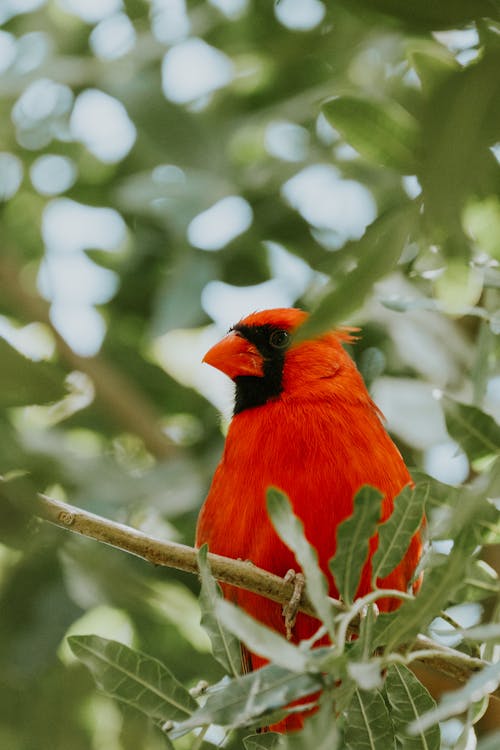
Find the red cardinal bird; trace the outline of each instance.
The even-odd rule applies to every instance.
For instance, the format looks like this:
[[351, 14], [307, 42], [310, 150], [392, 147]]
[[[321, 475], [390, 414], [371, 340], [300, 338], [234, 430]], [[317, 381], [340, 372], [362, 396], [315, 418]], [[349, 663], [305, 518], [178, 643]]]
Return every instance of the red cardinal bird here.
[[[235, 382], [235, 407], [223, 454], [198, 520], [196, 544], [208, 543], [209, 551], [225, 556], [250, 560], [256, 565], [282, 577], [289, 569], [300, 570], [295, 557], [275, 533], [266, 511], [266, 489], [272, 484], [288, 494], [295, 513], [303, 521], [306, 537], [318, 552], [319, 564], [328, 578], [330, 596], [339, 597], [327, 563], [335, 553], [337, 526], [352, 513], [354, 496], [363, 484], [370, 484], [383, 492], [382, 521], [389, 516], [393, 508], [393, 498], [412, 480], [399, 452], [382, 425], [380, 412], [371, 399], [356, 366], [341, 345], [352, 338], [345, 329], [294, 345], [292, 333], [308, 316], [299, 309], [274, 309], [251, 314], [232, 328], [228, 335], [205, 354], [204, 361], [225, 373]], [[280, 605], [245, 590], [224, 585], [225, 595], [267, 626], [284, 633], [285, 627]], [[382, 587], [406, 591], [421, 553], [420, 535], [415, 534], [404, 558], [391, 574], [378, 584]], [[299, 612], [293, 631], [294, 642], [310, 637], [317, 629], [318, 621]], [[371, 571], [370, 560], [376, 548], [377, 540], [373, 539], [356, 596], [362, 596], [370, 591]], [[303, 719], [294, 714], [273, 728], [282, 731], [300, 727]], [[261, 656], [250, 654], [250, 665], [254, 670], [267, 662]], [[379, 601], [381, 610], [397, 607], [396, 599]]]

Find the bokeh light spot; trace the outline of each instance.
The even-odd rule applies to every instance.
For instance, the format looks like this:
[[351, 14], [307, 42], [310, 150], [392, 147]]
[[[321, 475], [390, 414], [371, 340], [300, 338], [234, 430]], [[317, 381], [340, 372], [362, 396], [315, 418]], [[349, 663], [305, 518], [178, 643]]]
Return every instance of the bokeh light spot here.
[[33, 185], [40, 194], [49, 196], [59, 194], [67, 190], [75, 183], [77, 172], [74, 162], [70, 159], [63, 156], [51, 154], [47, 154], [40, 157], [34, 162], [30, 170], [30, 177]]
[[7, 152], [0, 152], [0, 202], [5, 201], [13, 197], [21, 185], [23, 177], [23, 168], [21, 160], [16, 156]]
[[127, 155], [134, 144], [136, 137], [136, 129], [129, 117], [124, 106], [120, 101], [97, 89], [87, 89], [78, 96], [74, 106], [70, 121], [70, 127], [73, 137], [83, 143], [91, 153], [105, 163], [114, 163], [119, 161]]
[[118, 13], [104, 19], [94, 28], [90, 36], [90, 45], [95, 55], [104, 60], [115, 60], [127, 54], [134, 47], [136, 36], [134, 27], [127, 15], [123, 13]]
[[265, 147], [270, 154], [285, 161], [296, 162], [301, 161], [306, 158], [309, 145], [309, 134], [306, 129], [293, 123], [285, 121], [275, 121], [268, 125], [265, 132]]
[[230, 59], [225, 54], [198, 38], [191, 38], [174, 46], [165, 54], [162, 65], [162, 81], [163, 91], [167, 99], [176, 103], [185, 104], [205, 96], [226, 85], [233, 79], [233, 65]]
[[189, 242], [196, 247], [209, 251], [215, 251], [220, 249], [249, 228], [252, 222], [253, 214], [251, 207], [246, 200], [238, 196], [229, 196], [217, 202], [211, 207], [194, 218], [189, 225], [187, 232]]
[[161, 42], [167, 44], [173, 44], [182, 40], [190, 33], [191, 24], [187, 12], [186, 4], [185, 0], [152, 0], [151, 9], [151, 25], [154, 36]]
[[307, 167], [286, 182], [282, 188], [282, 194], [289, 204], [301, 214], [305, 220], [318, 229], [332, 230], [338, 236], [338, 246], [342, 245], [347, 239], [356, 239], [362, 236], [367, 226], [375, 219], [377, 212], [375, 201], [370, 191], [358, 182], [341, 178], [337, 169], [329, 165], [319, 164]]
[[318, 0], [281, 0], [279, 3], [275, 3], [274, 10], [276, 17], [281, 24], [289, 29], [297, 31], [307, 31], [316, 27], [324, 18], [326, 11], [325, 5]]

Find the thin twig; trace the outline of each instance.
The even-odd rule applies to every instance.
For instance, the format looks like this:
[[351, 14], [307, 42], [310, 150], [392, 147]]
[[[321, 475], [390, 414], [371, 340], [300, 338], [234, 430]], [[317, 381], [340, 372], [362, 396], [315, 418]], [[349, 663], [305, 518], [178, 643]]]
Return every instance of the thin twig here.
[[19, 269], [11, 258], [1, 258], [0, 263], [0, 291], [13, 305], [24, 319], [42, 322], [51, 329], [59, 356], [70, 367], [88, 375], [94, 386], [96, 397], [101, 405], [122, 428], [141, 437], [148, 451], [161, 460], [173, 454], [175, 448], [159, 426], [159, 417], [152, 403], [139, 388], [119, 371], [101, 355], [90, 357], [83, 357], [74, 352], [55, 328], [50, 318], [50, 305], [33, 289], [28, 289], [21, 279]]
[[[131, 527], [117, 523], [44, 495], [38, 495], [34, 510], [36, 515], [60, 527], [107, 544], [140, 557], [151, 563], [198, 574], [197, 551], [189, 546], [155, 539]], [[293, 584], [277, 576], [246, 562], [209, 553], [208, 560], [214, 577], [221, 582], [251, 591], [279, 603], [284, 604], [290, 600], [294, 590]], [[466, 655], [449, 647], [436, 643], [426, 636], [418, 635], [410, 650], [419, 652], [417, 661], [462, 685], [475, 673], [488, 666], [487, 662]], [[304, 591], [300, 600], [299, 610], [307, 615], [318, 616]], [[344, 609], [343, 603], [330, 597], [331, 604], [337, 609]], [[490, 694], [500, 700], [500, 687]], [[357, 633], [357, 623], [352, 622], [349, 631]]]

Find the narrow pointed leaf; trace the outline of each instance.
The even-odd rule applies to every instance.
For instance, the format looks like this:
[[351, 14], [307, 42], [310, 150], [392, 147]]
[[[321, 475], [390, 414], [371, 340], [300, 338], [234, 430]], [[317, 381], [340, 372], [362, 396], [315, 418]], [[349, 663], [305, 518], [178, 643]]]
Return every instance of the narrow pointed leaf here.
[[326, 577], [319, 567], [317, 553], [304, 536], [304, 530], [302, 522], [294, 514], [287, 496], [276, 488], [269, 488], [267, 495], [267, 504], [268, 512], [275, 528], [282, 539], [293, 551], [305, 576], [307, 592], [316, 611], [331, 634], [333, 630], [333, 622], [332, 609], [328, 599], [328, 585]]
[[188, 719], [177, 726], [171, 734], [172, 739], [194, 728], [212, 723], [230, 727], [246, 726], [254, 723], [267, 713], [286, 706], [289, 702], [315, 692], [322, 687], [323, 681], [320, 675], [305, 674], [299, 675], [291, 671], [275, 665], [270, 665], [228, 682], [226, 687], [208, 696], [205, 704], [201, 707]]
[[275, 630], [271, 630], [234, 605], [221, 599], [216, 604], [215, 610], [219, 620], [225, 627], [229, 631], [239, 638], [251, 651], [255, 651], [270, 661], [294, 672], [305, 672], [308, 668], [308, 655], [306, 651], [302, 651], [280, 635]]
[[445, 694], [436, 707], [426, 712], [411, 724], [408, 731], [414, 734], [426, 730], [430, 727], [455, 715], [461, 714], [472, 704], [477, 702], [488, 695], [497, 688], [500, 683], [500, 661], [491, 664], [476, 674], [461, 688]]
[[372, 581], [388, 576], [403, 558], [413, 536], [421, 524], [429, 489], [428, 485], [421, 485], [414, 489], [406, 486], [395, 499], [393, 512], [387, 520], [379, 526], [378, 533], [379, 540], [377, 549], [372, 561]]
[[416, 735], [409, 735], [407, 731], [408, 725], [422, 714], [434, 708], [436, 704], [427, 690], [405, 665], [389, 665], [385, 685], [385, 690], [388, 701], [391, 707], [391, 717], [396, 736], [400, 741], [405, 750], [440, 750], [440, 731], [437, 725], [425, 730], [420, 730]]
[[215, 658], [232, 677], [241, 674], [241, 654], [239, 640], [223, 626], [217, 610], [217, 603], [221, 600], [218, 586], [210, 571], [207, 559], [208, 550], [207, 545], [203, 545], [198, 552], [198, 561], [200, 574], [201, 586], [199, 601], [202, 615], [201, 623], [208, 633], [212, 646], [212, 651]]
[[476, 407], [457, 402], [447, 398], [445, 402], [445, 413], [447, 428], [452, 438], [457, 441], [471, 461], [493, 454], [500, 454], [500, 426], [490, 415], [486, 414]]
[[75, 656], [87, 666], [92, 673], [99, 687], [108, 695], [132, 706], [157, 722], [174, 721], [182, 721], [192, 714], [198, 707], [197, 702], [162, 663], [156, 659], [134, 650], [118, 642], [105, 639], [95, 635], [87, 636], [69, 636], [68, 643]]
[[366, 485], [359, 490], [354, 500], [354, 510], [352, 515], [337, 527], [337, 543], [335, 556], [330, 562], [330, 568], [334, 576], [336, 585], [343, 600], [348, 603], [352, 603], [359, 585], [362, 571], [368, 557], [370, 539], [375, 534], [380, 516], [382, 494], [372, 487]]
[[392, 724], [384, 699], [379, 691], [368, 692], [356, 690], [347, 711], [346, 718], [345, 741], [345, 747], [349, 750], [395, 750], [395, 742]]

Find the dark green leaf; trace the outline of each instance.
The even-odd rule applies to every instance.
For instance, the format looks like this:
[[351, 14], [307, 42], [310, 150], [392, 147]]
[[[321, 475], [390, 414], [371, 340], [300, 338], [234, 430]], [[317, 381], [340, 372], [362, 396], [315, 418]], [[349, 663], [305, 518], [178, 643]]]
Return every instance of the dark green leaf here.
[[322, 111], [333, 127], [337, 129], [352, 146], [368, 159], [387, 167], [392, 168], [404, 174], [415, 174], [418, 137], [418, 129], [416, 120], [410, 113], [394, 101], [375, 101], [353, 96], [339, 96], [329, 100], [323, 104]]
[[356, 690], [346, 714], [345, 742], [346, 750], [390, 750], [395, 747], [394, 733], [390, 717], [384, 699], [379, 691], [368, 692]]
[[305, 575], [307, 592], [318, 614], [329, 631], [333, 632], [333, 622], [332, 609], [328, 600], [328, 584], [325, 576], [318, 565], [318, 558], [316, 550], [310, 545], [304, 535], [303, 523], [295, 516], [287, 496], [276, 488], [269, 488], [267, 494], [267, 508], [272, 521], [278, 533], [283, 540], [293, 551]]
[[156, 722], [181, 721], [198, 709], [198, 704], [162, 663], [156, 659], [134, 650], [118, 642], [91, 635], [89, 636], [70, 636], [68, 642], [75, 656], [90, 669], [99, 687], [110, 696], [132, 706], [148, 716]]
[[350, 604], [354, 600], [359, 584], [363, 568], [368, 558], [369, 544], [371, 537], [375, 534], [381, 511], [381, 503], [382, 495], [378, 490], [366, 485], [359, 490], [355, 497], [353, 514], [339, 525], [337, 529], [336, 550], [335, 556], [330, 562], [330, 568], [334, 576], [336, 585], [343, 600]]
[[394, 500], [394, 509], [388, 520], [379, 526], [378, 535], [378, 546], [372, 561], [372, 580], [383, 579], [393, 570], [402, 559], [406, 552], [413, 536], [421, 524], [429, 491], [428, 485], [420, 485], [415, 489], [406, 486]]
[[471, 461], [473, 461], [488, 455], [500, 453], [500, 427], [494, 419], [476, 407], [468, 405], [446, 398], [444, 403], [447, 428], [452, 438], [458, 442]]
[[59, 400], [65, 395], [64, 376], [56, 366], [45, 362], [35, 362], [25, 357], [7, 343], [5, 339], [0, 336], [0, 408], [16, 407], [34, 404], [43, 404]]
[[214, 656], [230, 675], [235, 676], [241, 674], [241, 655], [239, 641], [224, 626], [219, 616], [216, 606], [220, 598], [218, 586], [211, 574], [207, 559], [208, 550], [207, 545], [203, 545], [198, 552], [198, 560], [201, 584], [201, 588], [199, 600], [202, 615], [201, 623], [206, 630], [210, 638]]
[[386, 695], [391, 708], [391, 718], [397, 738], [401, 741], [404, 750], [440, 750], [440, 732], [438, 726], [431, 727], [426, 731], [421, 731], [414, 735], [408, 735], [407, 728], [410, 722], [416, 719], [425, 712], [435, 707], [435, 702], [427, 690], [406, 666], [393, 664], [388, 667], [385, 685]]

